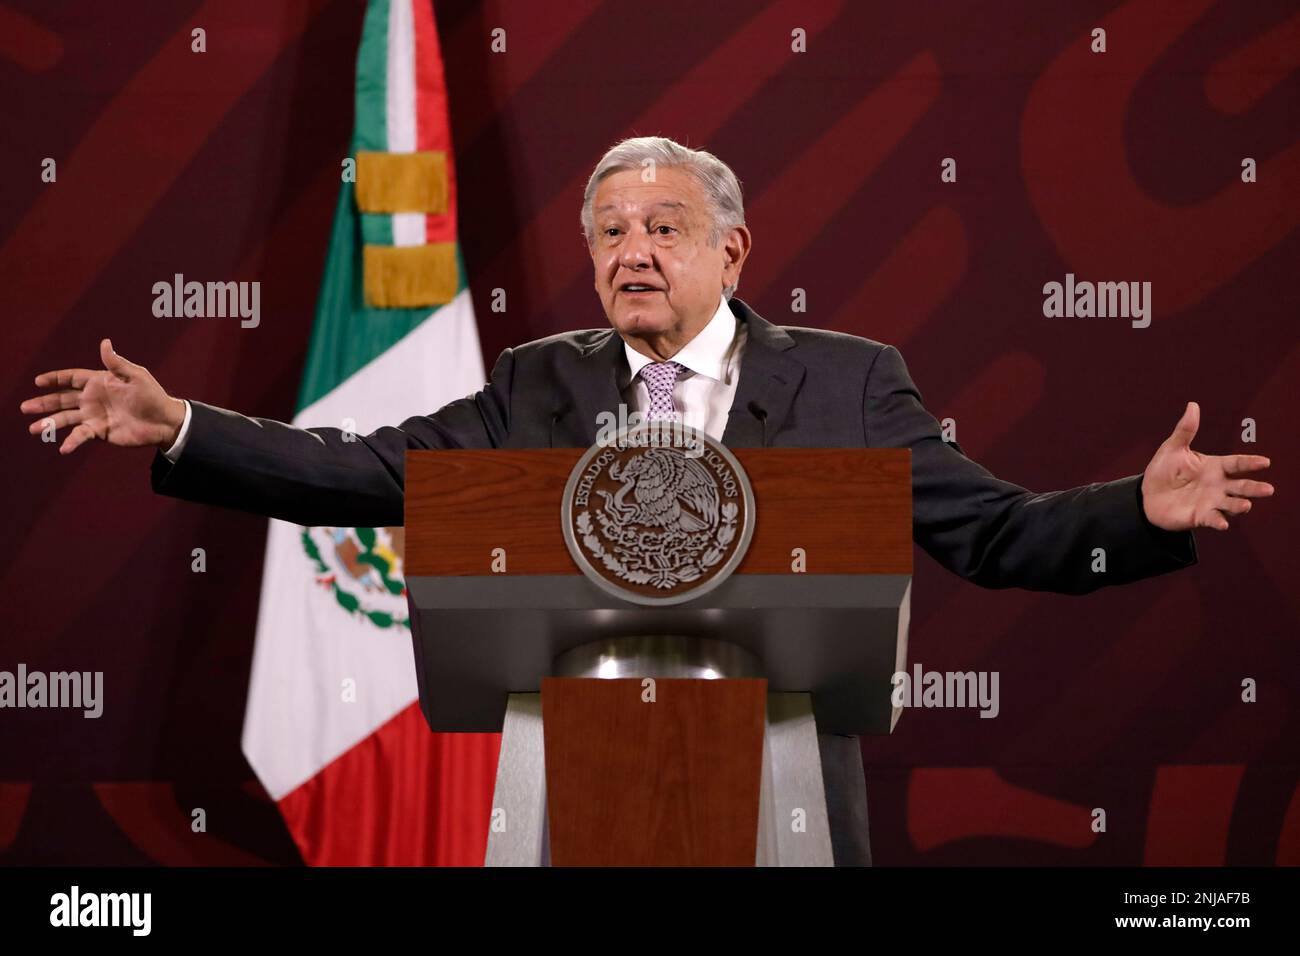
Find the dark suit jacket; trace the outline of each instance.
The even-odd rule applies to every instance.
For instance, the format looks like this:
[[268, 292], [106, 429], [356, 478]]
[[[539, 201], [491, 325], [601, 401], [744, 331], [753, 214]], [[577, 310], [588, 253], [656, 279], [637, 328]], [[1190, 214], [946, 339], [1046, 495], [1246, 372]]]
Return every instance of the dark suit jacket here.
[[[942, 565], [981, 587], [1014, 587], [1079, 594], [1195, 564], [1193, 535], [1161, 531], [1145, 520], [1141, 504], [1139, 475], [1040, 495], [998, 478], [941, 439], [938, 421], [926, 410], [896, 348], [847, 334], [771, 325], [737, 298], [730, 305], [749, 329], [737, 391], [722, 443], [734, 447], [899, 447], [912, 449], [914, 539]], [[156, 455], [151, 480], [156, 493], [234, 508], [308, 525], [389, 527], [403, 523], [404, 454], [407, 449], [569, 447], [595, 444], [598, 413], [619, 409], [618, 372], [627, 369], [622, 340], [611, 328], [563, 333], [503, 351], [484, 389], [433, 412], [346, 442], [337, 428], [302, 429], [193, 402], [191, 428], [183, 451], [175, 465]], [[1092, 549], [1106, 549], [1106, 572], [1092, 572]]]

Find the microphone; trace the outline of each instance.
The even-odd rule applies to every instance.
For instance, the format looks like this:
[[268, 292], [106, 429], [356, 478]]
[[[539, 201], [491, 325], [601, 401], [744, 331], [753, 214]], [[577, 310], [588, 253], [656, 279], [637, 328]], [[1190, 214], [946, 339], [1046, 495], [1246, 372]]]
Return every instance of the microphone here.
[[553, 410], [550, 418], [548, 442], [550, 448], [554, 448], [554, 429], [557, 421], [569, 412], [571, 404], [566, 402], [558, 406]]
[[761, 446], [766, 448], [766, 431], [768, 412], [757, 401], [751, 400], [748, 404], [748, 409], [753, 416], [760, 421], [761, 427]]

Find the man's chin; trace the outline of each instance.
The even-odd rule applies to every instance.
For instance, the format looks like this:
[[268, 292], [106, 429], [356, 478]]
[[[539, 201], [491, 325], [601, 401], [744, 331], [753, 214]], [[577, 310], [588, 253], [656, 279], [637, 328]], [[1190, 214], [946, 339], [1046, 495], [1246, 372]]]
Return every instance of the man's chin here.
[[667, 310], [638, 306], [632, 307], [616, 305], [613, 316], [615, 329], [620, 333], [638, 336], [656, 335], [671, 330], [674, 318]]

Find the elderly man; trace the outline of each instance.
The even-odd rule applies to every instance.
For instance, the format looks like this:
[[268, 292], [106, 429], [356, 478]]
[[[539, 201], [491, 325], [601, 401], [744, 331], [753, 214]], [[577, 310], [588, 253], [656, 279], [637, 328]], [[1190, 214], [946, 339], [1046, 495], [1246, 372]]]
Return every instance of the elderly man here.
[[[123, 446], [157, 446], [151, 481], [159, 493], [310, 525], [393, 526], [403, 522], [404, 453], [409, 449], [589, 446], [595, 442], [599, 417], [623, 405], [641, 414], [674, 414], [729, 446], [903, 447], [912, 449], [914, 539], [945, 567], [981, 586], [1026, 588], [1078, 594], [1195, 564], [1194, 528], [1228, 529], [1228, 518], [1250, 512], [1253, 499], [1273, 494], [1272, 485], [1245, 477], [1270, 463], [1254, 455], [1207, 456], [1191, 449], [1200, 414], [1192, 402], [1141, 475], [1041, 495], [996, 478], [943, 439], [895, 347], [833, 332], [772, 325], [734, 296], [751, 245], [738, 178], [718, 157], [655, 136], [618, 142], [598, 163], [586, 188], [581, 216], [598, 292], [610, 327], [554, 336], [504, 351], [481, 392], [352, 441], [335, 428], [301, 429], [170, 396], [145, 369], [116, 354], [107, 339], [100, 344], [104, 370], [69, 369], [41, 374], [35, 384], [56, 390], [24, 402], [21, 409], [73, 427], [59, 450], [68, 454], [92, 438]], [[836, 865], [870, 863], [864, 778], [857, 738], [822, 736], [822, 754]], [[1110, 556], [1106, 575], [1091, 573], [1090, 555], [1099, 546]]]

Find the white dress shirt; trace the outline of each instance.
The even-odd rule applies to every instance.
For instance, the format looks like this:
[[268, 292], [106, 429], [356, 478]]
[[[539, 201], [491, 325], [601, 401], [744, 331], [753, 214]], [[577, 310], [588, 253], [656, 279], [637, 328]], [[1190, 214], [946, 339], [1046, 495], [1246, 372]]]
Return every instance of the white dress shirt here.
[[[740, 363], [747, 332], [723, 297], [714, 315], [704, 328], [670, 360], [684, 366], [674, 385], [674, 407], [680, 412], [684, 423], [721, 442], [738, 384]], [[634, 349], [624, 341], [624, 346], [630, 372], [619, 386], [629, 410], [644, 414], [649, 407], [649, 390], [639, 373], [652, 360]], [[162, 454], [174, 464], [182, 451], [190, 428], [191, 404], [186, 400], [185, 416], [175, 443]]]
[[[684, 366], [673, 388], [674, 408], [681, 413], [684, 423], [720, 441], [726, 427], [739, 380], [740, 360], [747, 333], [743, 323], [732, 312], [725, 298], [721, 298], [718, 309], [707, 325], [670, 360]], [[649, 389], [638, 373], [653, 360], [634, 349], [625, 342], [624, 346], [629, 368], [625, 381], [619, 382], [623, 397], [630, 410], [644, 414], [650, 405]]]
[[170, 462], [175, 463], [183, 449], [189, 430], [191, 419], [191, 408], [189, 400], [185, 400], [185, 412], [184, 419], [176, 440], [163, 454]]

